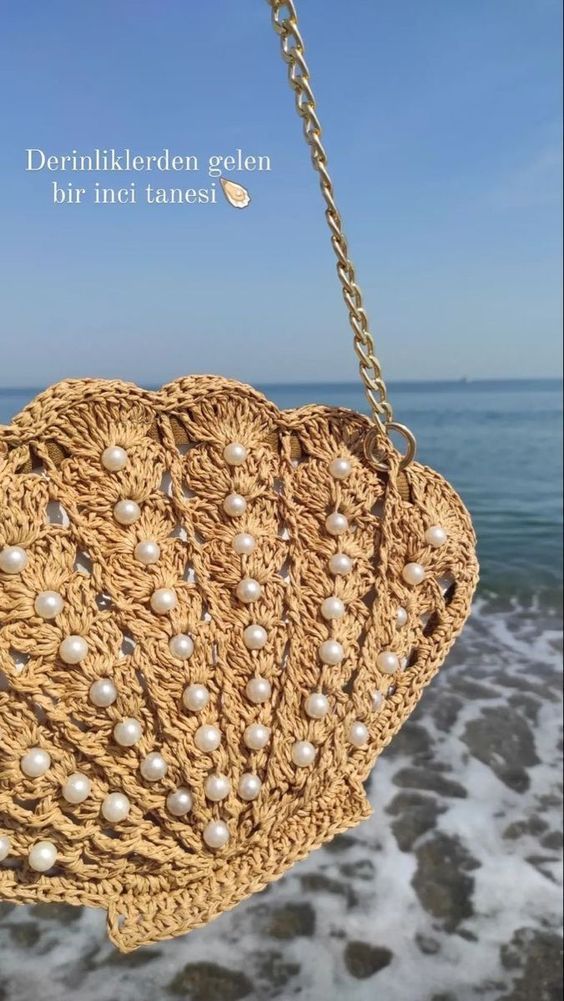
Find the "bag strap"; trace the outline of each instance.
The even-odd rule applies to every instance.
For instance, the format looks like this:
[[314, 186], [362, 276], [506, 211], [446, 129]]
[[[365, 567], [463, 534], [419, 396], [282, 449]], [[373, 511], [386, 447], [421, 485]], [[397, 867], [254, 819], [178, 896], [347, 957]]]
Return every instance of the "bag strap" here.
[[319, 177], [321, 191], [326, 205], [325, 213], [331, 236], [331, 241], [337, 260], [337, 271], [353, 334], [354, 349], [359, 360], [359, 371], [370, 409], [373, 426], [366, 439], [365, 450], [368, 458], [378, 464], [378, 440], [381, 435], [396, 432], [403, 439], [405, 450], [401, 466], [406, 467], [414, 458], [416, 446], [414, 435], [407, 427], [394, 421], [392, 405], [389, 400], [380, 362], [377, 356], [354, 267], [349, 255], [348, 246], [343, 230], [341, 217], [336, 205], [333, 184], [327, 168], [327, 155], [321, 140], [322, 132], [304, 52], [304, 44], [299, 28], [295, 0], [267, 0], [271, 10], [273, 27], [279, 36], [282, 55], [288, 67], [288, 78], [294, 92], [296, 108], [302, 120], [304, 136], [310, 149], [313, 166]]

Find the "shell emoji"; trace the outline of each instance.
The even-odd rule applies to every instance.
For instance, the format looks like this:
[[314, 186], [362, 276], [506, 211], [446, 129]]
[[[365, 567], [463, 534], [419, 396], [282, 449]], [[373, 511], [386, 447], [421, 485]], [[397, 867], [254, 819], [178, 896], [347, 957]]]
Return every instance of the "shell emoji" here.
[[239, 184], [230, 180], [220, 177], [220, 182], [222, 186], [224, 194], [229, 203], [234, 207], [240, 209], [247, 207], [251, 201], [251, 197], [246, 188]]
[[352, 411], [319, 406], [283, 411], [249, 387], [212, 376], [180, 379], [154, 393], [117, 381], [64, 381], [39, 396], [0, 433], [0, 897], [11, 902], [59, 901], [106, 908], [110, 938], [122, 951], [191, 931], [281, 876], [296, 861], [370, 814], [364, 783], [377, 757], [398, 731], [446, 655], [468, 614], [477, 573], [472, 526], [459, 497], [439, 475], [416, 463], [400, 472], [400, 456], [384, 437], [377, 469], [364, 456], [369, 419]]

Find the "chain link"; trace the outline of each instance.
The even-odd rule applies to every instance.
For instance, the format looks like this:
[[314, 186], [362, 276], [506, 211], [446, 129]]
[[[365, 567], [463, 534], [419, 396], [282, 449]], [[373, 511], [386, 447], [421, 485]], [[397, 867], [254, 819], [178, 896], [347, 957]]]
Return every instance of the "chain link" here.
[[[273, 25], [280, 38], [282, 55], [288, 67], [288, 78], [294, 92], [297, 111], [302, 120], [304, 136], [310, 149], [313, 166], [319, 176], [321, 191], [326, 205], [325, 214], [330, 231], [333, 249], [337, 259], [337, 270], [353, 334], [354, 349], [359, 361], [359, 370], [375, 427], [388, 434], [393, 430], [403, 437], [406, 447], [403, 465], [408, 465], [415, 453], [415, 440], [408, 428], [394, 422], [392, 406], [389, 400], [380, 362], [375, 353], [375, 347], [364, 308], [361, 291], [357, 283], [355, 270], [350, 257], [340, 214], [336, 206], [333, 186], [327, 167], [327, 155], [321, 140], [322, 132], [304, 53], [304, 45], [298, 25], [298, 17], [294, 0], [267, 0], [271, 8]], [[377, 446], [373, 443], [370, 457], [377, 458]]]

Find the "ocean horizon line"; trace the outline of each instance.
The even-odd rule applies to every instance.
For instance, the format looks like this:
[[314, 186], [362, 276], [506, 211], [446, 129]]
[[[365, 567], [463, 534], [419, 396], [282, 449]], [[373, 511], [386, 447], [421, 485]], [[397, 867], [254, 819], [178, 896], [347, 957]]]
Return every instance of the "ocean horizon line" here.
[[[494, 386], [546, 386], [555, 387], [564, 385], [564, 378], [559, 376], [541, 376], [539, 377], [516, 377], [502, 378], [498, 377], [476, 378], [469, 377], [436, 379], [391, 379], [386, 381], [389, 387], [415, 387], [419, 388], [430, 387], [484, 387], [490, 389]], [[345, 379], [276, 381], [275, 380], [253, 380], [253, 384], [263, 388], [291, 388], [319, 387], [362, 388], [358, 379]], [[0, 393], [4, 395], [37, 394], [55, 383], [48, 382], [42, 386], [34, 385], [0, 385]], [[116, 381], [136, 382], [144, 388], [154, 389], [161, 385], [166, 385], [175, 379], [165, 379], [160, 383], [102, 377], [69, 376], [57, 381], [67, 381], [71, 379], [100, 378], [104, 381]], [[214, 373], [192, 373], [196, 376]], [[233, 377], [233, 381], [244, 381]]]

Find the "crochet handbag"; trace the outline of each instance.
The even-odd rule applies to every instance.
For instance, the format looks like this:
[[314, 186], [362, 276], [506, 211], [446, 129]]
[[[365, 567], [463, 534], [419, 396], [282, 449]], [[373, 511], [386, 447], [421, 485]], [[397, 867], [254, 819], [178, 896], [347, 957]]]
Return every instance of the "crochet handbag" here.
[[[107, 908], [110, 939], [123, 951], [194, 929], [280, 876], [298, 859], [371, 814], [363, 782], [439, 667], [466, 619], [477, 578], [474, 535], [468, 514], [454, 490], [435, 472], [415, 462], [412, 433], [394, 422], [334, 199], [293, 2], [268, 0], [323, 196], [371, 416], [319, 405], [281, 412], [254, 389], [218, 377], [186, 377], [152, 393], [120, 381], [64, 381], [42, 394], [0, 432], [0, 791], [0, 897], [15, 902], [64, 901]], [[403, 439], [400, 452], [389, 435]]]

